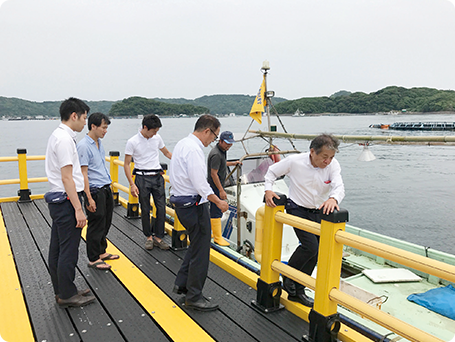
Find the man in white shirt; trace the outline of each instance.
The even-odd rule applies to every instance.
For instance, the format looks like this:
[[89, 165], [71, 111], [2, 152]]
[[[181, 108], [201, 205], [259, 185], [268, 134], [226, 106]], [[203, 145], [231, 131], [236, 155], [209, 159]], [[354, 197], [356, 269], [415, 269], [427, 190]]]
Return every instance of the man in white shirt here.
[[81, 229], [86, 225], [86, 218], [82, 209], [82, 193], [84, 189], [84, 179], [82, 174], [76, 147], [76, 132], [80, 132], [84, 127], [89, 107], [81, 100], [74, 98], [69, 98], [62, 103], [60, 107], [61, 123], [58, 128], [54, 130], [48, 141], [46, 152], [45, 163], [46, 174], [50, 185], [50, 191], [45, 194], [45, 198], [48, 205], [52, 222], [51, 240], [49, 250], [49, 269], [56, 300], [60, 307], [80, 306], [88, 304], [94, 301], [95, 297], [89, 294], [88, 289], [78, 291], [74, 283], [75, 275], [75, 269], [78, 259], [78, 253], [81, 234]]
[[179, 220], [188, 232], [191, 243], [188, 249], [180, 269], [177, 275], [173, 292], [180, 294], [186, 294], [185, 307], [201, 311], [210, 311], [218, 309], [218, 305], [211, 303], [203, 297], [202, 291], [207, 275], [209, 263], [211, 235], [211, 229], [209, 207], [208, 200], [215, 205], [224, 213], [228, 208], [228, 204], [215, 195], [207, 180], [207, 168], [203, 148], [208, 146], [212, 142], [217, 139], [220, 131], [220, 122], [212, 115], [203, 115], [197, 120], [193, 133], [178, 142], [174, 149], [173, 156], [170, 165], [171, 201], [174, 205]]
[[[124, 171], [130, 185], [131, 193], [134, 197], [139, 197], [139, 201], [141, 209], [141, 216], [143, 232], [147, 239], [145, 245], [146, 249], [151, 250], [156, 246], [166, 251], [170, 246], [163, 240], [165, 223], [165, 188], [164, 179], [162, 176], [163, 171], [159, 161], [159, 150], [165, 156], [171, 160], [173, 154], [165, 147], [164, 142], [158, 132], [162, 125], [160, 120], [155, 114], [145, 115], [142, 121], [142, 126], [138, 133], [127, 141], [125, 150]], [[150, 200], [150, 195], [152, 195], [156, 209], [156, 219], [152, 227], [150, 213], [151, 209]], [[135, 181], [133, 182], [130, 163], [133, 159], [135, 168], [132, 173], [136, 175]]]
[[[320, 213], [329, 214], [335, 209], [339, 210], [339, 204], [345, 196], [344, 186], [339, 163], [334, 157], [339, 145], [339, 141], [331, 135], [323, 134], [315, 138], [310, 145], [310, 152], [290, 156], [271, 166], [265, 176], [265, 194], [266, 204], [271, 207], [276, 207], [272, 198], [280, 198], [273, 192], [272, 187], [275, 180], [286, 174], [290, 180], [288, 202], [286, 206], [287, 213], [319, 223], [321, 222]], [[296, 234], [301, 244], [297, 248], [289, 260], [287, 264], [311, 276], [317, 262], [319, 241], [319, 236], [294, 228]], [[313, 300], [305, 295], [304, 286], [284, 276], [283, 283], [283, 288], [287, 292], [289, 300], [298, 302], [306, 306], [313, 306]]]

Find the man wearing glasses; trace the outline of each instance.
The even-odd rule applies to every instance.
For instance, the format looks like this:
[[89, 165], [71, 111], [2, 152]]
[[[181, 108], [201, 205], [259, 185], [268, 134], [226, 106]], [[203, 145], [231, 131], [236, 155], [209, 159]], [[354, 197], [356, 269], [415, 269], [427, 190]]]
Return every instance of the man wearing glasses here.
[[220, 123], [213, 115], [203, 115], [197, 121], [193, 132], [178, 142], [174, 149], [170, 165], [171, 201], [175, 208], [179, 220], [188, 232], [191, 243], [188, 249], [180, 269], [177, 275], [173, 291], [178, 294], [186, 294], [185, 307], [201, 311], [210, 311], [218, 309], [218, 305], [211, 303], [203, 297], [202, 291], [207, 275], [209, 263], [211, 234], [211, 229], [209, 207], [209, 201], [215, 205], [224, 213], [228, 208], [228, 204], [215, 195], [207, 181], [207, 168], [203, 149], [219, 137]]

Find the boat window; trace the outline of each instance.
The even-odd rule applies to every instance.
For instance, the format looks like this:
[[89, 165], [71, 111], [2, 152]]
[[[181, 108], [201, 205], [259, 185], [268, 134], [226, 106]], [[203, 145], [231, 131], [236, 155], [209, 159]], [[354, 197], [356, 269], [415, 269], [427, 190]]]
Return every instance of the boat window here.
[[[241, 175], [240, 177], [242, 184], [248, 184], [264, 182], [264, 177], [269, 167], [273, 162], [269, 156], [265, 156], [263, 157], [258, 157], [245, 159], [241, 168]], [[232, 186], [236, 184], [237, 172], [234, 172], [232, 176], [226, 181], [225, 186]], [[228, 166], [228, 175], [233, 168]]]

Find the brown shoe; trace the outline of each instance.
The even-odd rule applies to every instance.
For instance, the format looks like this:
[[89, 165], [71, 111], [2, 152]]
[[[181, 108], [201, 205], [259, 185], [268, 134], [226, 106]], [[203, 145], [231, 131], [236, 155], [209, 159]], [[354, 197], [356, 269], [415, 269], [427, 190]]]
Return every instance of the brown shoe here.
[[171, 247], [163, 240], [162, 239], [159, 243], [155, 238], [153, 241], [154, 246], [158, 247], [163, 250], [167, 250]]
[[[84, 290], [79, 290], [78, 293], [78, 295], [85, 296], [86, 296], [90, 293], [90, 289], [82, 289]], [[59, 295], [55, 295], [55, 299], [58, 304]]]
[[154, 241], [153, 241], [149, 239], [147, 239], [145, 243], [145, 248], [148, 250], [152, 250], [154, 246]]
[[64, 299], [58, 298], [57, 302], [59, 306], [59, 307], [63, 308], [72, 307], [77, 307], [84, 306], [91, 303], [95, 301], [96, 297], [92, 295], [84, 296], [77, 294], [68, 299]]

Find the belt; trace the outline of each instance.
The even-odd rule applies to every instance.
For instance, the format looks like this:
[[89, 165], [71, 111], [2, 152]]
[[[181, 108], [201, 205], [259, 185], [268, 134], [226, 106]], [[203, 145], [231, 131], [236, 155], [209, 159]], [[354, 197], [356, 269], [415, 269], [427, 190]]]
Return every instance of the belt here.
[[157, 175], [162, 174], [160, 173], [164, 171], [161, 169], [138, 169], [134, 168], [133, 171], [133, 175], [140, 175], [144, 176]]
[[307, 208], [300, 206], [301, 209], [302, 207], [302, 209], [311, 213], [319, 213], [320, 211], [320, 209], [316, 208]]
[[91, 186], [90, 189], [91, 191], [95, 189], [100, 190], [108, 188], [110, 188], [111, 184], [107, 184], [99, 187], [95, 186]]
[[151, 172], [139, 171], [135, 171], [136, 176], [137, 175], [148, 176], [152, 176], [161, 174], [161, 172]]

